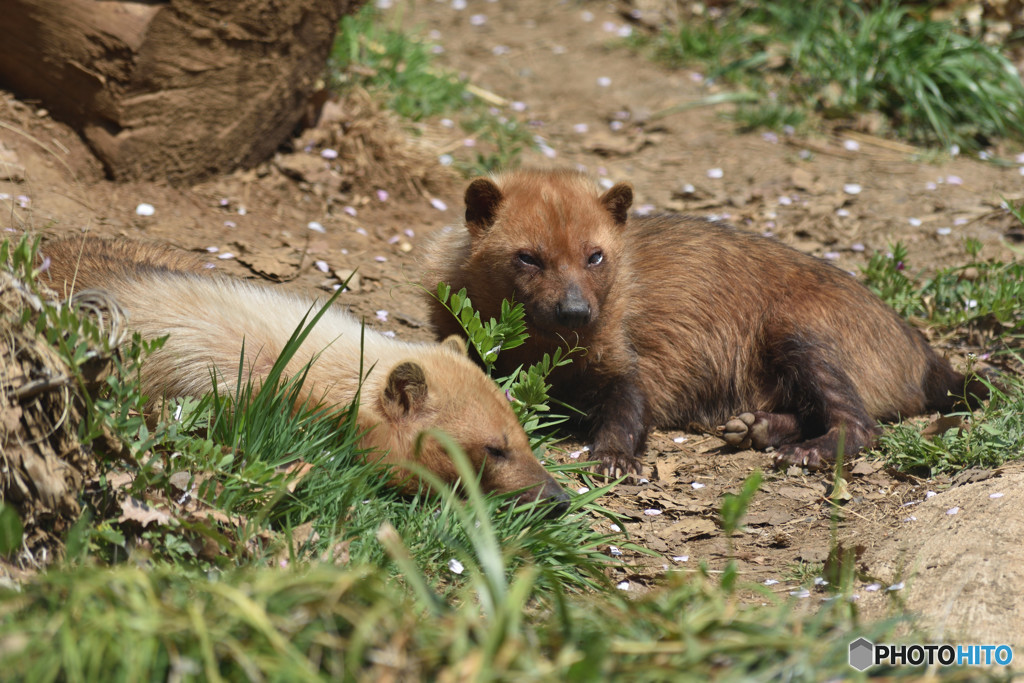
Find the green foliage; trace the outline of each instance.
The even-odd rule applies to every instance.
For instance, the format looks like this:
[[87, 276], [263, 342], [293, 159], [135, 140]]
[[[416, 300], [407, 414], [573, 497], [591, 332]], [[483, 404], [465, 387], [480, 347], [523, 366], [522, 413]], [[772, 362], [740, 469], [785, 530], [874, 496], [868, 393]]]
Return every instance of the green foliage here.
[[977, 412], [957, 414], [964, 420], [941, 433], [930, 437], [923, 436], [918, 427], [910, 423], [899, 424], [885, 430], [879, 440], [877, 450], [891, 465], [901, 470], [929, 476], [971, 468], [995, 468], [1010, 460], [1020, 458], [1024, 451], [1024, 381], [1014, 376], [1005, 375], [1000, 377], [1000, 387], [985, 381], [990, 389], [992, 399]]
[[922, 319], [929, 325], [943, 331], [959, 330], [981, 332], [995, 341], [1010, 342], [1024, 335], [1024, 311], [1020, 304], [1024, 297], [1024, 262], [1009, 263], [977, 261], [980, 245], [976, 240], [968, 239], [965, 243], [965, 251], [972, 260], [965, 265], [940, 269], [933, 276], [926, 278], [908, 275], [908, 252], [902, 242], [892, 245], [890, 254], [874, 253], [864, 271], [867, 286], [903, 316]]
[[[571, 363], [571, 355], [580, 351], [579, 347], [557, 348], [553, 355], [545, 353], [539, 362], [527, 368], [519, 368], [506, 377], [495, 379], [510, 398], [517, 416], [530, 438], [535, 452], [541, 452], [550, 440], [550, 429], [566, 420], [566, 416], [551, 414], [549, 393], [552, 386], [546, 380], [555, 369]], [[474, 351], [484, 364], [487, 374], [491, 375], [499, 353], [522, 345], [528, 337], [525, 322], [525, 311], [522, 304], [503, 300], [499, 319], [483, 322], [478, 311], [474, 310], [465, 288], [452, 294], [450, 285], [439, 283], [435, 295], [441, 304], [452, 313], [463, 329]]]
[[690, 19], [655, 39], [655, 54], [672, 64], [703, 63], [708, 67], [708, 78], [734, 82], [761, 94], [763, 113], [754, 114], [758, 107], [746, 107], [741, 115], [748, 125], [793, 125], [792, 110], [817, 111], [827, 118], [851, 117], [868, 111], [884, 114], [893, 133], [921, 144], [976, 150], [999, 138], [1024, 139], [1024, 87], [1012, 62], [993, 47], [959, 33], [950, 22], [932, 20], [895, 0], [874, 3], [783, 0], [769, 3], [735, 3], [719, 17]]
[[459, 150], [453, 165], [467, 176], [485, 175], [500, 169], [515, 167], [522, 152], [534, 144], [532, 135], [521, 122], [489, 105], [473, 93], [480, 92], [454, 75], [434, 65], [431, 45], [401, 29], [401, 15], [396, 13], [393, 27], [386, 26], [379, 11], [368, 3], [356, 14], [343, 17], [328, 66], [332, 88], [341, 91], [354, 86], [361, 87], [383, 98], [387, 107], [407, 119], [415, 121], [442, 115], [457, 116], [462, 129], [478, 142], [471, 149]]
[[469, 96], [463, 83], [453, 76], [435, 69], [429, 45], [395, 28], [384, 27], [371, 3], [355, 14], [342, 17], [338, 34], [333, 46], [328, 69], [332, 77], [332, 86], [337, 89], [355, 85], [384, 95], [388, 108], [408, 119], [415, 120], [446, 113], [463, 108]]

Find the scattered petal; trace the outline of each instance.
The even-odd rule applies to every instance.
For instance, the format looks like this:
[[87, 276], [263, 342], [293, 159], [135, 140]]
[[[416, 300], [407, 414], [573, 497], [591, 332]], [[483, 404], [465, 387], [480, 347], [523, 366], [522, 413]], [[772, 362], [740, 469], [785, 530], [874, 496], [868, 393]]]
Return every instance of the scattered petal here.
[[963, 181], [961, 177], [954, 175], [948, 175], [945, 180], [946, 183], [952, 185], [962, 185]]
[[777, 199], [779, 204], [784, 206], [788, 206], [792, 205], [792, 198], [788, 196], [781, 196]]
[[951, 155], [955, 157], [959, 155], [961, 150], [960, 149], [959, 145], [953, 143], [950, 147], [949, 151]]
[[355, 232], [360, 235], [364, 236], [368, 236], [368, 232], [365, 228], [360, 226], [355, 229]]
[[452, 119], [448, 118], [442, 118], [439, 122], [441, 126], [450, 129], [455, 127], [455, 123]]
[[873, 583], [865, 586], [864, 590], [868, 592], [875, 592], [881, 589], [881, 585], [878, 583]]
[[503, 45], [497, 45], [492, 48], [492, 53], [496, 56], [502, 56], [507, 55], [510, 51], [510, 47]]
[[847, 139], [843, 143], [844, 148], [849, 151], [859, 151], [860, 147], [859, 143], [854, 140]]
[[905, 582], [902, 581], [889, 586], [886, 590], [889, 591], [897, 591], [902, 590], [905, 586]]
[[822, 254], [823, 258], [827, 260], [838, 260], [840, 257], [840, 253], [833, 251], [829, 251]]
[[464, 566], [460, 561], [455, 558], [451, 558], [448, 562], [448, 566], [449, 570], [456, 574], [461, 575], [464, 570]]
[[519, 112], [524, 112], [527, 108], [527, 103], [520, 101], [514, 101], [510, 104], [510, 108], [514, 111]]
[[388, 318], [388, 310], [377, 310], [375, 313], [377, 320], [383, 322], [387, 322]]
[[790, 596], [798, 598], [806, 598], [810, 596], [809, 590], [805, 589], [798, 589], [800, 590], [790, 591]]
[[696, 490], [703, 489], [706, 485], [702, 483], [695, 481], [691, 483], [691, 487]]
[[224, 226], [228, 228], [233, 228], [237, 227], [237, 223], [235, 221], [227, 220], [228, 221], [224, 221]]
[[573, 126], [573, 131], [579, 134], [584, 134], [588, 132], [589, 128], [588, 123], [578, 123]]
[[593, 21], [594, 17], [593, 13], [585, 10], [581, 13], [581, 17], [584, 22], [589, 22]]
[[851, 245], [851, 250], [855, 252], [863, 252], [867, 249], [864, 244], [858, 242]]
[[768, 586], [776, 585], [780, 583], [778, 580], [769, 578], [763, 581], [763, 585]]
[[225, 252], [218, 255], [218, 259], [225, 260], [232, 259], [234, 258], [234, 254], [230, 252]]
[[403, 230], [403, 232], [409, 239], [414, 238], [415, 234], [415, 233], [412, 228], [407, 228]]
[[351, 206], [346, 206], [342, 209], [344, 213], [350, 216], [355, 217], [358, 213], [356, 208]]
[[375, 261], [378, 262], [382, 263], [387, 261], [387, 257], [380, 255], [379, 255], [375, 257]]
[[621, 532], [621, 528], [619, 525], [615, 524], [611, 524], [609, 528], [610, 528], [611, 531], [616, 532]]
[[443, 166], [451, 166], [454, 160], [451, 154], [443, 154], [439, 156], [439, 163]]
[[925, 186], [926, 190], [928, 190], [932, 191], [937, 189], [937, 184], [934, 182], [927, 182]]
[[397, 244], [400, 240], [400, 236], [398, 235], [394, 235], [388, 239], [388, 244], [392, 245]]
[[609, 128], [614, 132], [621, 130], [624, 126], [623, 122], [618, 120], [614, 120], [609, 123]]
[[325, 261], [321, 260], [316, 260], [314, 263], [315, 268], [322, 273], [326, 273], [330, 270], [329, 266]]
[[954, 515], [959, 514], [957, 513], [961, 510], [958, 506], [954, 506], [946, 511], [946, 514], [951, 516]]
[[621, 550], [617, 547], [615, 546], [609, 546], [609, 553], [613, 556], [622, 556], [623, 554]]
[[952, 230], [950, 227], [941, 227], [936, 229], [936, 233], [941, 236], [945, 236], [951, 234]]
[[470, 24], [474, 26], [480, 26], [484, 25], [487, 21], [486, 15], [482, 14], [475, 14], [470, 17]]
[[773, 132], [766, 132], [762, 134], [762, 139], [768, 142], [776, 145], [779, 141], [778, 135]]
[[376, 196], [379, 201], [384, 202], [388, 200], [390, 194], [386, 190], [382, 189], [378, 189], [375, 193]]
[[678, 437], [673, 438], [673, 442], [680, 444], [686, 442], [689, 438], [682, 436]]
[[707, 177], [713, 179], [719, 179], [723, 177], [724, 173], [723, 169], [715, 167], [707, 170]]
[[599, 87], [610, 87], [612, 80], [608, 77], [601, 77], [597, 78], [596, 82]]
[[580, 487], [577, 489], [577, 493], [581, 495], [588, 493], [590, 490], [589, 488], [584, 486], [585, 487]]
[[467, 6], [467, 0], [452, 0], [452, 8], [457, 11], [465, 10]]
[[215, 246], [210, 246], [205, 249], [208, 253], [215, 253], [219, 252], [219, 247]]
[[396, 337], [396, 333], [392, 330], [388, 330], [383, 332], [382, 331], [382, 335], [389, 338], [394, 338]]
[[325, 233], [326, 231], [322, 224], [316, 221], [311, 221], [307, 224], [307, 228], [316, 232], [321, 233]]
[[582, 452], [583, 451], [577, 450], [575, 451], [569, 452], [568, 457], [572, 459], [577, 459], [581, 456]]
[[641, 477], [638, 481], [639, 484], [645, 484], [649, 483], [649, 479]]
[[828, 585], [829, 582], [822, 577], [815, 577], [814, 581], [813, 582], [815, 586], [824, 586]]
[[658, 509], [645, 509], [643, 512], [644, 515], [651, 516], [657, 516], [662, 514], [662, 511]]
[[850, 214], [849, 210], [845, 208], [840, 208], [836, 210], [836, 215], [840, 217], [848, 217]]
[[862, 192], [862, 188], [861, 185], [854, 183], [848, 183], [843, 185], [843, 191], [847, 194], [856, 195]]
[[627, 591], [630, 590], [630, 585], [629, 581], [622, 581], [616, 585], [619, 590]]
[[247, 210], [245, 206], [240, 206], [237, 210], [237, 212], [240, 216], [244, 216], [247, 214]]
[[925, 498], [928, 499], [938, 494], [934, 491], [928, 490], [927, 492], [926, 490]]
[[673, 556], [672, 559], [673, 561], [683, 563], [681, 562], [686, 562], [690, 559], [688, 555], [681, 555], [679, 556]]
[[[153, 216], [155, 213], [155, 209], [153, 205], [146, 203], [139, 203], [136, 208], [135, 211], [137, 215], [145, 217]], [[17, 199], [21, 200], [21, 196]]]
[[321, 157], [327, 160], [333, 160], [338, 158], [338, 152], [335, 150], [330, 148], [326, 148], [320, 151]]
[[1004, 496], [1004, 493], [1000, 492], [995, 492], [989, 495], [990, 500], [991, 499], [996, 499], [1000, 498]]

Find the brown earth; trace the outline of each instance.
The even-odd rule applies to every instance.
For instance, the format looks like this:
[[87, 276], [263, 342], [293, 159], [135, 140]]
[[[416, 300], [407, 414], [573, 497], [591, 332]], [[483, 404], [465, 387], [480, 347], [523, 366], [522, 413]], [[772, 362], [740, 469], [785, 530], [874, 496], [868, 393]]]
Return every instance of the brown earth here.
[[[1021, 169], [936, 153], [915, 161], [913, 147], [840, 127], [807, 137], [737, 132], [717, 108], [702, 107], [662, 116], [667, 109], [710, 94], [695, 71], [671, 71], [612, 46], [629, 22], [604, 3], [468, 1], [461, 11], [454, 3], [413, 3], [403, 9], [402, 21], [435, 33], [442, 63], [508, 103], [503, 113], [528, 120], [545, 147], [525, 154], [527, 165], [580, 165], [600, 177], [634, 183], [638, 205], [721, 217], [857, 271], [872, 253], [899, 239], [910, 247], [911, 271], [964, 262], [963, 237], [978, 238], [984, 258], [1013, 259], [1020, 231], [999, 203], [1022, 196]], [[342, 300], [370, 323], [406, 339], [430, 339], [416, 289], [406, 284], [418, 274], [417, 256], [432, 231], [458, 220], [463, 180], [434, 160], [443, 153], [465, 157], [473, 141], [438, 119], [415, 125], [418, 135], [407, 135], [360, 94], [330, 105], [322, 122], [268, 164], [184, 189], [160, 183], [111, 183], [78, 137], [28, 104], [3, 93], [0, 103], [0, 166], [0, 204], [5, 229], [59, 235], [81, 232], [160, 240], [201, 252], [229, 274], [286, 281], [294, 288], [329, 289], [356, 267], [360, 281]], [[734, 556], [746, 580], [779, 582], [769, 589], [783, 596], [807, 583], [797, 568], [825, 561], [834, 542], [858, 551], [860, 575], [853, 588], [873, 617], [904, 606], [925, 615], [920, 624], [940, 638], [1024, 645], [1024, 598], [1019, 597], [1024, 482], [1023, 467], [1013, 463], [976, 484], [898, 476], [865, 457], [854, 461], [833, 531], [830, 483], [820, 476], [772, 472], [768, 454], [731, 451], [712, 436], [671, 431], [654, 433], [645, 463], [646, 483], [620, 486], [599, 502], [623, 516], [622, 560], [614, 576], [635, 592], [658, 582], [664, 570], [693, 571], [702, 561], [717, 572]], [[758, 468], [767, 476], [731, 549], [716, 521], [722, 498]], [[933, 335], [932, 342], [961, 366], [967, 350]], [[577, 455], [572, 445], [552, 456], [562, 462]], [[135, 212], [140, 203], [153, 205], [152, 217]], [[828, 594], [812, 587], [807, 599], [815, 602]], [[342, 152], [335, 161], [320, 155], [325, 148]], [[1009, 159], [1019, 150], [994, 150]]]

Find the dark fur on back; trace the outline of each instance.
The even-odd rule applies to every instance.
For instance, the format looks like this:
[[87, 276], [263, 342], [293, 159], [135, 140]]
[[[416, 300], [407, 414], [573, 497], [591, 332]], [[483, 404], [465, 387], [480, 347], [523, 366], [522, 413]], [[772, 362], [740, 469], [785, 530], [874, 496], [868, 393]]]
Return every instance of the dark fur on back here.
[[[587, 411], [592, 421], [595, 453], [609, 470], [637, 470], [647, 434], [654, 427], [716, 430], [731, 445], [779, 448], [778, 462], [821, 467], [834, 458], [841, 439], [848, 455], [871, 443], [877, 433], [876, 422], [951, 407], [966, 391], [984, 398], [985, 386], [974, 380], [970, 384], [928, 345], [925, 339], [847, 272], [770, 239], [700, 218], [672, 215], [619, 219], [632, 196], [629, 185], [619, 184], [603, 195], [579, 173], [561, 172], [521, 172], [475, 182], [467, 192], [467, 203], [474, 202], [474, 216], [490, 216], [486, 221], [442, 234], [428, 255], [426, 289], [433, 292], [438, 281], [465, 288], [485, 319], [497, 316], [502, 298], [525, 302], [530, 340], [525, 346], [501, 354], [498, 369], [506, 372], [523, 363], [535, 362], [569, 338], [588, 349], [586, 356], [552, 376], [556, 396]], [[440, 337], [461, 332], [458, 324], [434, 301], [430, 319]], [[582, 300], [590, 314], [568, 318], [560, 312]]]

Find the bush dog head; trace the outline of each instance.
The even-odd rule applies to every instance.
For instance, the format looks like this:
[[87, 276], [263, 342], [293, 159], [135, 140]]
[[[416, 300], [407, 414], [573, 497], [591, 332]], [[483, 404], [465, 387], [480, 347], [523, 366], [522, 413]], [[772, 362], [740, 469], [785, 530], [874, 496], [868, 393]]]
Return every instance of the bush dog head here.
[[465, 192], [467, 230], [471, 240], [471, 261], [484, 260], [492, 280], [510, 285], [515, 299], [523, 303], [532, 333], [550, 337], [575, 334], [584, 339], [600, 322], [602, 309], [608, 298], [620, 266], [615, 257], [623, 252], [623, 233], [633, 196], [632, 187], [627, 183], [618, 183], [601, 195], [596, 194], [592, 182], [576, 173], [563, 170], [476, 179]]
[[[460, 476], [447, 450], [436, 440], [429, 437], [421, 440], [418, 453], [415, 442], [420, 432], [438, 428], [450, 435], [465, 451], [475, 471], [479, 472], [481, 488], [486, 492], [509, 493], [517, 491], [520, 503], [539, 499], [557, 503], [557, 511], [564, 511], [569, 497], [547, 472], [533, 454], [528, 439], [503, 392], [467, 358], [464, 341], [452, 336], [443, 342], [429, 358], [403, 360], [392, 367], [374, 399], [384, 423], [369, 433], [363, 442], [390, 452], [382, 461], [400, 467], [405, 461], [418, 463], [449, 484], [454, 484]], [[406, 488], [416, 488], [415, 479], [405, 482]], [[398, 471], [394, 476], [401, 481], [403, 475]]]

